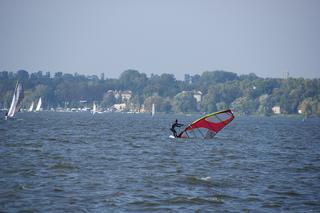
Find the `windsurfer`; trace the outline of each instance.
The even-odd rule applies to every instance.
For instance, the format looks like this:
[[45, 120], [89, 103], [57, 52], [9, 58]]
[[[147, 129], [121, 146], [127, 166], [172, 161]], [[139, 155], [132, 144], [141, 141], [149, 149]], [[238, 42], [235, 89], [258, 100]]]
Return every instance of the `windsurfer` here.
[[179, 123], [178, 122], [177, 118], [174, 123], [172, 125], [170, 129], [172, 132], [175, 138], [176, 137], [180, 137], [180, 133], [178, 136], [176, 131], [175, 128], [177, 127], [181, 127], [184, 125]]

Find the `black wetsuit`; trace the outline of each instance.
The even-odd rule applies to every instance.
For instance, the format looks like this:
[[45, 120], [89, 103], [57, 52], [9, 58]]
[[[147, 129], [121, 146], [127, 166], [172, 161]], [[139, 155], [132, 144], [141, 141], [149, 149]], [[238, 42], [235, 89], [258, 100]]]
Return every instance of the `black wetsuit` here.
[[174, 137], [180, 137], [180, 135], [177, 135], [177, 133], [175, 129], [176, 127], [180, 127], [184, 125], [182, 124], [178, 124], [180, 123], [177, 122], [173, 123], [170, 130], [173, 132]]

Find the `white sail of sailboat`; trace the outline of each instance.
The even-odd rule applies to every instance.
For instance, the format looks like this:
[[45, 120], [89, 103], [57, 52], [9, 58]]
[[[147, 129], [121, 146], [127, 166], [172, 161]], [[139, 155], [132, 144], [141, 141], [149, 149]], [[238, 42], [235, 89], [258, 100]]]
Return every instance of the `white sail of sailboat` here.
[[34, 110], [36, 111], [40, 111], [41, 110], [42, 100], [40, 96], [36, 109]]
[[151, 113], [153, 117], [155, 114], [155, 104], [153, 102], [152, 107], [152, 113]]
[[97, 107], [94, 101], [93, 104], [92, 114], [95, 114], [97, 111]]
[[8, 117], [14, 117], [14, 115], [20, 110], [22, 99], [23, 101], [24, 95], [24, 89], [22, 84], [23, 83], [18, 81], [16, 85], [12, 100], [10, 107], [7, 114]]
[[32, 102], [29, 109], [28, 108], [28, 112], [32, 112], [34, 107], [34, 101], [32, 101]]

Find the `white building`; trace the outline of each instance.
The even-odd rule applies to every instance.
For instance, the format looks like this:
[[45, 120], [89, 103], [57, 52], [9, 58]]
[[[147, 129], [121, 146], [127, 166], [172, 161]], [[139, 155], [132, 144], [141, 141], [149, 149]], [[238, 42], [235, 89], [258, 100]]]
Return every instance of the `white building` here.
[[132, 95], [132, 91], [130, 90], [125, 90], [127, 91], [122, 91], [121, 94], [122, 101], [127, 101], [131, 99]]
[[124, 103], [120, 103], [122, 104], [114, 104], [113, 107], [117, 112], [120, 112], [126, 109], [126, 104]]
[[193, 97], [196, 99], [197, 103], [201, 102], [202, 96], [202, 92], [200, 91], [194, 91], [193, 93]]
[[130, 90], [121, 91], [113, 90], [108, 90], [107, 93], [109, 95], [113, 95], [117, 100], [121, 98], [122, 101], [127, 101], [131, 99], [132, 95], [132, 91]]
[[275, 106], [273, 107], [272, 108], [272, 112], [275, 114], [281, 114], [281, 111], [280, 106]]

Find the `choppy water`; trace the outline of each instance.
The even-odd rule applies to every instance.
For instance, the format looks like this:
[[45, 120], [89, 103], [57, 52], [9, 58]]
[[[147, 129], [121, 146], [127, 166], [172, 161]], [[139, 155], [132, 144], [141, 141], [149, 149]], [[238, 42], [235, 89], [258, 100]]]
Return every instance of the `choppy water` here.
[[[238, 117], [212, 140], [196, 140], [168, 139], [170, 123], [177, 117], [173, 115], [158, 115], [152, 119], [150, 115], [116, 114], [97, 114], [94, 118], [88, 113], [42, 113], [18, 113], [18, 119], [9, 121], [0, 120], [0, 212], [193, 212], [197, 211], [218, 212], [237, 212], [241, 211], [264, 212], [320, 212], [320, 120], [315, 118], [302, 122], [301, 118], [271, 117]], [[187, 122], [197, 118], [178, 115], [179, 121]]]

